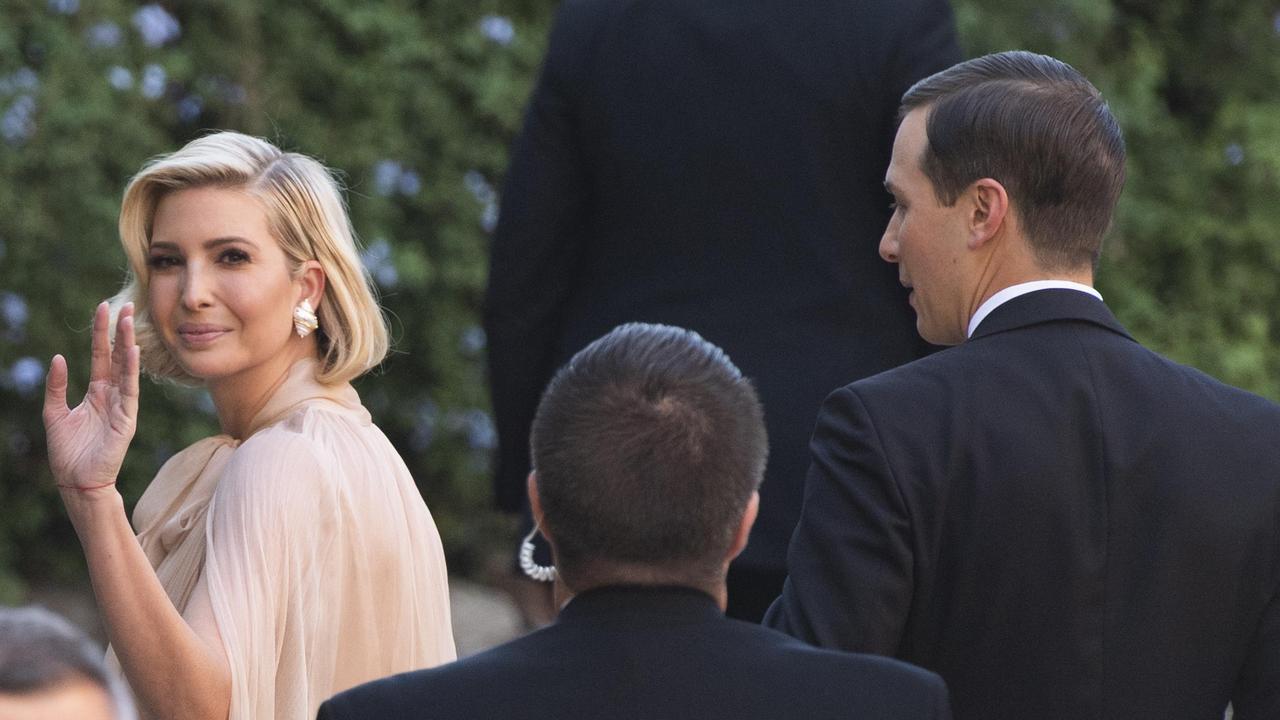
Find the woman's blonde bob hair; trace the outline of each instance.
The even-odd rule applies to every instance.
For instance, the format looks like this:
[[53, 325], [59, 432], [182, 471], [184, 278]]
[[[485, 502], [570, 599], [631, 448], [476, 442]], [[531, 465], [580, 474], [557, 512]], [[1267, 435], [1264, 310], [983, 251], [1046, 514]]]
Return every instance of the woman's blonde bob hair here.
[[287, 257], [292, 271], [297, 272], [304, 261], [318, 260], [326, 278], [325, 289], [317, 312], [320, 328], [317, 332], [320, 355], [319, 382], [331, 384], [350, 381], [383, 361], [389, 344], [386, 320], [375, 297], [372, 284], [358, 254], [355, 238], [337, 182], [325, 166], [305, 155], [284, 152], [265, 140], [234, 132], [220, 132], [194, 140], [176, 152], [153, 159], [131, 180], [124, 194], [118, 228], [130, 269], [129, 281], [112, 305], [134, 302], [136, 328], [143, 369], [154, 378], [198, 384], [177, 362], [152, 326], [147, 302], [149, 277], [148, 255], [156, 208], [167, 194], [187, 188], [211, 187], [243, 190], [259, 200], [266, 213], [270, 232]]

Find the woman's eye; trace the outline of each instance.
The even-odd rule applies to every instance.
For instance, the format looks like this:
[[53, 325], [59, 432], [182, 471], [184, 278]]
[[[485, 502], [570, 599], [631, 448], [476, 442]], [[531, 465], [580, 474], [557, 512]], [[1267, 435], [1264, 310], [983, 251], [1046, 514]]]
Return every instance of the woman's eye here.
[[223, 252], [220, 256], [220, 261], [229, 264], [241, 264], [249, 261], [249, 256], [245, 251], [234, 249], [230, 249]]
[[154, 269], [165, 269], [177, 266], [180, 262], [177, 257], [169, 255], [155, 255], [149, 257], [147, 261], [148, 266]]

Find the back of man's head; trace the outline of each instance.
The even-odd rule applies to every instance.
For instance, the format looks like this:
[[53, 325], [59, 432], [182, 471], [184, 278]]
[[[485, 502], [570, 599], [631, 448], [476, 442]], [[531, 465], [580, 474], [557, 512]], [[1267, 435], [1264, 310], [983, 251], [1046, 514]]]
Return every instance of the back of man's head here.
[[577, 589], [613, 582], [659, 582], [700, 586], [723, 581], [724, 564], [748, 505], [763, 476], [768, 447], [762, 410], [753, 387], [720, 349], [691, 331], [668, 326], [635, 323], [621, 326], [579, 351], [553, 378], [542, 398], [532, 429], [532, 451], [544, 526], [553, 541], [558, 569], [568, 585]]
[[950, 207], [965, 188], [980, 178], [991, 178], [1004, 185], [1039, 264], [1046, 269], [1069, 269], [1095, 265], [1125, 179], [1125, 149], [1121, 129], [1097, 89], [1074, 68], [1054, 58], [1023, 51], [1010, 51], [979, 57], [954, 66], [917, 82], [902, 98], [902, 115], [923, 107], [927, 113], [926, 129], [928, 144], [920, 163], [941, 203]]
[[0, 717], [9, 718], [68, 716], [89, 719], [132, 720], [135, 716], [121, 682], [105, 668], [102, 653], [83, 633], [61, 617], [39, 607], [0, 608]]

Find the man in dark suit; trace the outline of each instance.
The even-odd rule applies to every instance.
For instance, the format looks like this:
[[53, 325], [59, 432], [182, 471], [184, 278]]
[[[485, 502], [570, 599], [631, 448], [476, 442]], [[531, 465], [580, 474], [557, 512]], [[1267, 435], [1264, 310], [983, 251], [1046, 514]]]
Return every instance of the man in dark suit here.
[[893, 272], [875, 257], [875, 246], [888, 218], [888, 197], [880, 186], [891, 148], [898, 99], [910, 84], [961, 59], [947, 0], [662, 0], [563, 0], [555, 20], [544, 65], [508, 170], [492, 251], [485, 320], [499, 447], [496, 489], [499, 506], [514, 513], [522, 508], [529, 461], [528, 432], [538, 398], [554, 370], [586, 343], [624, 321], [661, 322], [691, 328], [725, 349], [755, 383], [764, 402], [772, 449], [762, 493], [764, 502], [749, 545], [730, 571], [730, 616], [759, 620], [785, 579], [785, 550], [799, 513], [809, 433], [822, 399], [832, 387], [918, 358], [925, 352]]
[[767, 447], [761, 407], [750, 383], [719, 349], [688, 330], [635, 323], [618, 328], [581, 351], [555, 376], [538, 408], [531, 438], [536, 469], [527, 482], [534, 517], [551, 543], [558, 568], [557, 597], [567, 601], [555, 623], [508, 644], [446, 666], [392, 677], [340, 694], [320, 707], [320, 720], [367, 718], [678, 719], [950, 718], [945, 688], [937, 676], [894, 660], [822, 650], [757, 625], [725, 618], [727, 566], [745, 544], [757, 509]]
[[1091, 285], [1100, 247], [1123, 183], [1125, 154], [1120, 129], [1096, 89], [1071, 67], [1045, 56], [1013, 51], [972, 60], [925, 79], [908, 91], [886, 183], [898, 205], [880, 246], [883, 257], [896, 265], [925, 339], [957, 347], [837, 390], [824, 403], [815, 432], [804, 509], [790, 551], [790, 578], [765, 623], [822, 646], [894, 655], [940, 673], [950, 686], [957, 719], [1219, 719], [1231, 700], [1238, 720], [1280, 717], [1280, 407], [1145, 350], [1120, 326]]

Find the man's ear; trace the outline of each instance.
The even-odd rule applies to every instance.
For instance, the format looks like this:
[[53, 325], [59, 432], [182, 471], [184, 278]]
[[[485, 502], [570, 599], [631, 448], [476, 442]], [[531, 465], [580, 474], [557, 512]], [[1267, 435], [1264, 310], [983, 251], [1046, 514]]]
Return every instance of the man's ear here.
[[527, 494], [530, 506], [531, 514], [534, 524], [541, 529], [545, 538], [547, 532], [543, 523], [543, 512], [538, 491], [538, 484], [536, 469], [530, 472], [527, 478]]
[[1008, 193], [1001, 183], [991, 178], [982, 178], [971, 184], [964, 197], [969, 204], [968, 225], [968, 246], [972, 251], [983, 247], [988, 241], [1004, 232], [1010, 231], [1013, 220]]
[[733, 539], [726, 562], [731, 561], [739, 555], [748, 543], [750, 532], [758, 513], [760, 498], [758, 491], [754, 491], [741, 518]]

